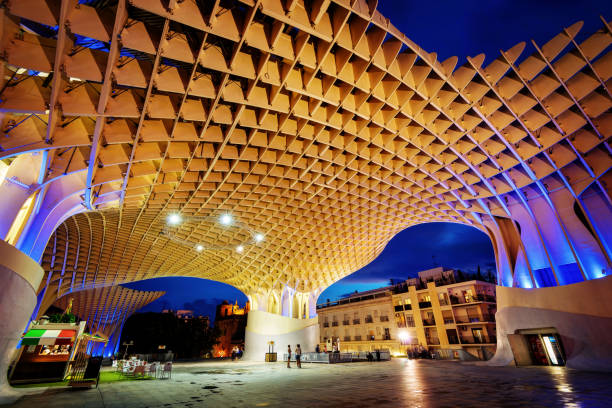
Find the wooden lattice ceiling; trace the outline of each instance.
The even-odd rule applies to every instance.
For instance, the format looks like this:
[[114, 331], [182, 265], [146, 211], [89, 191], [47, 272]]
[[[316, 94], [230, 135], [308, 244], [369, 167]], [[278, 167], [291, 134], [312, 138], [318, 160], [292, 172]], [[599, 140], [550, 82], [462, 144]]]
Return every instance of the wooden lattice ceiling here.
[[[81, 174], [84, 207], [93, 210], [69, 218], [52, 236], [42, 263], [52, 275], [48, 283], [58, 295], [76, 287], [88, 287], [168, 275], [198, 276], [230, 283], [248, 294], [288, 285], [304, 292], [328, 285], [371, 261], [398, 231], [421, 222], [451, 221], [479, 226], [479, 213], [508, 217], [507, 206], [527, 196], [566, 187], [576, 195], [595, 180], [605, 193], [610, 165], [612, 42], [610, 23], [583, 41], [575, 40], [582, 23], [572, 25], [544, 45], [529, 44], [532, 54], [523, 56], [526, 43], [517, 44], [485, 67], [482, 54], [457, 67], [457, 57], [441, 62], [410, 41], [376, 10], [376, 0], [245, 0], [241, 1], [151, 0], [88, 1], [12, 0], [4, 11], [2, 49], [5, 60], [0, 108], [5, 136], [0, 139], [3, 157], [38, 149], [51, 149], [46, 179]], [[168, 213], [177, 211], [187, 215], [216, 216], [226, 211], [267, 237], [262, 244], [247, 246], [244, 252], [208, 251], [198, 253], [159, 234]], [[180, 233], [187, 242], [241, 241], [239, 228], [211, 234], [208, 228], [185, 228]]]

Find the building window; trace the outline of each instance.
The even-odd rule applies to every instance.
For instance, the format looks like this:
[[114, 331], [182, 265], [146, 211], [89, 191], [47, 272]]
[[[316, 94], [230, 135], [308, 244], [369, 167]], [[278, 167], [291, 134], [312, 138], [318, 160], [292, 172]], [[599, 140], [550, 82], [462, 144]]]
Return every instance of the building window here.
[[396, 324], [398, 328], [405, 328], [406, 326], [406, 321], [405, 317], [403, 313], [395, 313]]
[[405, 318], [406, 323], [406, 327], [415, 327], [415, 324], [414, 319], [412, 315], [406, 315]]

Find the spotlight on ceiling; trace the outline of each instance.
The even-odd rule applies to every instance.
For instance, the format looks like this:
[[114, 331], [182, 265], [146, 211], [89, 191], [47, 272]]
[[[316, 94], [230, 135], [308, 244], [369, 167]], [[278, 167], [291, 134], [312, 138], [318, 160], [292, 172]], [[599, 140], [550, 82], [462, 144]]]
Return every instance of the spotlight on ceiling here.
[[170, 225], [177, 225], [181, 223], [182, 222], [182, 218], [180, 214], [176, 213], [171, 213], [173, 214], [168, 215], [167, 219], [167, 223]]
[[232, 222], [232, 216], [229, 214], [224, 214], [220, 217], [220, 221], [222, 225], [230, 225]]
[[264, 239], [264, 235], [260, 233], [256, 233], [258, 234], [255, 234], [254, 238], [255, 242], [257, 242], [258, 243], [263, 241]]
[[242, 245], [240, 245], [236, 247], [236, 251], [239, 253], [242, 253], [244, 250], [244, 246]]
[[197, 252], [202, 252], [204, 248], [202, 245], [198, 244], [195, 248]]

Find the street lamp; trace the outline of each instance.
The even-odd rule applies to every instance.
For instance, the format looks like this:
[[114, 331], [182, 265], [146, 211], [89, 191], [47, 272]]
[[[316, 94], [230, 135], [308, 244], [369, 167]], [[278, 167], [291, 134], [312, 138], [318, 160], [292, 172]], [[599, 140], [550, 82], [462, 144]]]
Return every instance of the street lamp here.
[[128, 342], [123, 342], [122, 345], [125, 346], [126, 346], [123, 357], [124, 361], [125, 360], [127, 353], [128, 347], [134, 344], [133, 341]]
[[[402, 330], [398, 332], [398, 337], [400, 341], [402, 346], [406, 346], [410, 343], [410, 339], [411, 339], [409, 334], [406, 330]], [[408, 357], [407, 346], [406, 348], [406, 354]]]

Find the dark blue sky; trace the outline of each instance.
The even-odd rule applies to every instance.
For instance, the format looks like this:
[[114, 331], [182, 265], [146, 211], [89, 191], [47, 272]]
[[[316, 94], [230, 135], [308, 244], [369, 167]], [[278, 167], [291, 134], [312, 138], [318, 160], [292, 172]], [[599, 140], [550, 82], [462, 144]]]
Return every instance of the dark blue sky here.
[[232, 302], [237, 301], [240, 306], [244, 306], [247, 298], [241, 291], [229, 285], [214, 281], [199, 278], [187, 277], [164, 277], [129, 283], [124, 285], [132, 289], [152, 291], [166, 291], [165, 295], [139, 310], [142, 312], [152, 311], [157, 312], [167, 308], [178, 309], [185, 309], [194, 310], [197, 314], [207, 315], [214, 320], [215, 306], [225, 300]]
[[[497, 58], [500, 49], [506, 50], [522, 41], [535, 40], [540, 46], [575, 22], [581, 20], [585, 22], [579, 41], [603, 26], [598, 16], [603, 15], [608, 21], [612, 20], [612, 0], [447, 0], [425, 1], [401, 0], [379, 0], [379, 9], [393, 24], [427, 52], [437, 52], [440, 62], [454, 55], [459, 57], [459, 66], [465, 62], [466, 57], [485, 53], [487, 63]], [[437, 265], [473, 271], [480, 264], [484, 272], [489, 268], [494, 269], [493, 253], [490, 242], [484, 234], [473, 228], [452, 224], [436, 223], [416, 226], [401, 232], [388, 245], [379, 257], [369, 265], [331, 286], [320, 296], [320, 300], [333, 299], [355, 290], [365, 290], [386, 285], [390, 278], [403, 279], [433, 266], [432, 254]], [[146, 307], [145, 311], [156, 311], [166, 307], [181, 308], [186, 307], [213, 316], [215, 305], [224, 299], [244, 304], [246, 297], [238, 290], [228, 285], [197, 278], [160, 278], [125, 285], [132, 288], [144, 290], [166, 290], [168, 294]]]
[[452, 56], [457, 56], [459, 60], [458, 65], [464, 64], [467, 56], [472, 57], [485, 52], [488, 63], [498, 57], [500, 49], [506, 50], [522, 41], [535, 40], [540, 46], [577, 21], [585, 21], [581, 35], [589, 35], [604, 26], [598, 16], [612, 20], [612, 1], [608, 0], [443, 0], [425, 1], [403, 0], [379, 0], [378, 8], [384, 16], [390, 19], [391, 23], [427, 52], [437, 52], [439, 61], [443, 61]]
[[333, 284], [320, 295], [318, 302], [324, 302], [328, 299], [333, 300], [347, 293], [366, 290], [388, 285], [389, 279], [402, 280], [416, 276], [417, 272], [437, 266], [459, 269], [470, 272], [475, 272], [479, 264], [483, 273], [490, 269], [495, 272], [494, 255], [489, 238], [482, 232], [472, 227], [450, 223], [431, 223], [414, 226], [398, 233], [375, 260], [365, 267]]

